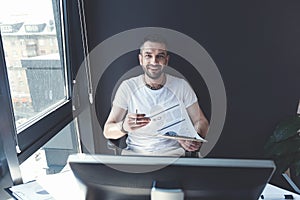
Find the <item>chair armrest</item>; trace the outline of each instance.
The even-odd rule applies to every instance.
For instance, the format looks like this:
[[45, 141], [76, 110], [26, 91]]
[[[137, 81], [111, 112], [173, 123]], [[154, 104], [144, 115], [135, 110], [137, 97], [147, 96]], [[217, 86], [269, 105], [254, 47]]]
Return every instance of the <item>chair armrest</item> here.
[[113, 150], [116, 156], [117, 155], [121, 155], [122, 150], [127, 147], [126, 141], [127, 137], [127, 136], [128, 135], [124, 136], [118, 139], [108, 139], [107, 142], [107, 148]]

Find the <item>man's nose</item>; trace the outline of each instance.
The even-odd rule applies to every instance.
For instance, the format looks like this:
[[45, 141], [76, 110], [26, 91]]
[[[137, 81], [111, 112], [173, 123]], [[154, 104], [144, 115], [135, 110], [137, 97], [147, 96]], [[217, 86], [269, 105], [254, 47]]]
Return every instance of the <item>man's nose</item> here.
[[155, 56], [153, 56], [151, 60], [151, 64], [158, 64], [159, 63], [159, 59]]

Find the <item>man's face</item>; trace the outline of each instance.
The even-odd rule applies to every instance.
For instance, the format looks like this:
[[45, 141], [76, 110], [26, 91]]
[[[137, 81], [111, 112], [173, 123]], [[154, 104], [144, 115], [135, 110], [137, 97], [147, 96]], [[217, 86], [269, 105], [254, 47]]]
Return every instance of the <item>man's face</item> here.
[[139, 61], [145, 73], [149, 78], [153, 79], [157, 79], [162, 75], [164, 67], [168, 64], [168, 61], [169, 57], [167, 54], [166, 47], [164, 44], [160, 43], [152, 42], [148, 41], [144, 43], [141, 53], [139, 55]]

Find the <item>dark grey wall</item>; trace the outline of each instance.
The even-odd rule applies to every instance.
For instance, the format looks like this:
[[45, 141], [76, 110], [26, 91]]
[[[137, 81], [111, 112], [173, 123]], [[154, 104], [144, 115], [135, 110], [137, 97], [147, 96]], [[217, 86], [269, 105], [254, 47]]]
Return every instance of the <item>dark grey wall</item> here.
[[[223, 0], [197, 1], [155, 0], [151, 1], [129, 0], [120, 1], [116, 0], [85, 0], [85, 10], [88, 33], [88, 40], [90, 49], [109, 37], [125, 30], [141, 27], [162, 27], [179, 31], [193, 38], [206, 49], [218, 67], [224, 81], [227, 95], [228, 107], [225, 125], [221, 136], [217, 144], [209, 156], [214, 157], [262, 157], [264, 144], [278, 122], [287, 117], [295, 114], [300, 95], [300, 86], [299, 82], [300, 70], [300, 1], [294, 0], [245, 1], [233, 0], [221, 1]], [[107, 96], [120, 76], [129, 70], [128, 66], [136, 66], [138, 63], [136, 59], [137, 52], [131, 52], [115, 61], [106, 72], [100, 82], [96, 99], [99, 105], [98, 116], [101, 124], [103, 124], [109, 112], [110, 100]], [[194, 88], [201, 97], [201, 104], [206, 114], [210, 117], [210, 101], [206, 88], [201, 82], [201, 77], [192, 77], [192, 67], [183, 74], [189, 78]], [[170, 65], [179, 67], [188, 63], [176, 57]]]

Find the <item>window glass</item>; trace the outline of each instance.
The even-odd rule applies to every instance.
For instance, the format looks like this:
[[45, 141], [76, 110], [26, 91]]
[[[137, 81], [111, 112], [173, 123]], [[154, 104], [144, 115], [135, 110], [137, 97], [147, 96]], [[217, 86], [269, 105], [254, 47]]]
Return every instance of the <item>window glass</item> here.
[[67, 97], [64, 69], [62, 58], [63, 54], [61, 42], [60, 19], [56, 0], [0, 0], [0, 27], [3, 44], [13, 106], [16, 125], [18, 131], [29, 122], [63, 102]]

